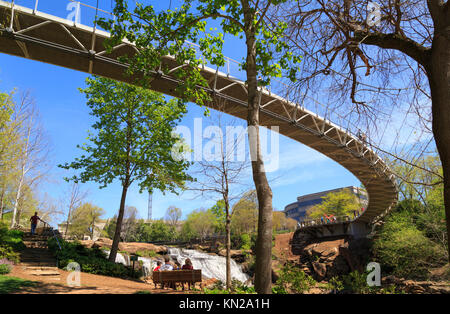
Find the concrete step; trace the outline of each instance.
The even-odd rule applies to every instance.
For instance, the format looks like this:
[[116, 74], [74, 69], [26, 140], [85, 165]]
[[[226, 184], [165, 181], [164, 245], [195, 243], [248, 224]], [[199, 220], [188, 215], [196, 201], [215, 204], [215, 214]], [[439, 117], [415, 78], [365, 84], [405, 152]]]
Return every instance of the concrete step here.
[[58, 268], [55, 266], [26, 266], [25, 268], [26, 270], [35, 271], [58, 271]]
[[28, 272], [30, 275], [39, 276], [59, 276], [60, 274], [59, 272], [55, 271], [48, 271], [37, 270]]
[[21, 263], [23, 264], [28, 263], [28, 264], [37, 263], [52, 264], [56, 264], [56, 260], [55, 259], [51, 259], [47, 258], [49, 259], [21, 259]]

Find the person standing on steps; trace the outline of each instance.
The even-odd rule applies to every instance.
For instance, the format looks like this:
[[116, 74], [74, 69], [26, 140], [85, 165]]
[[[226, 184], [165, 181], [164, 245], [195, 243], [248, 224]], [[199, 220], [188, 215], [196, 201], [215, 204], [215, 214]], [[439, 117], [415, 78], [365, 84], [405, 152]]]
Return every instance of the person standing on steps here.
[[37, 224], [39, 220], [43, 221], [37, 216], [37, 212], [35, 212], [34, 217], [33, 215], [30, 219], [31, 223], [31, 234], [34, 235], [35, 233], [35, 232], [37, 225]]

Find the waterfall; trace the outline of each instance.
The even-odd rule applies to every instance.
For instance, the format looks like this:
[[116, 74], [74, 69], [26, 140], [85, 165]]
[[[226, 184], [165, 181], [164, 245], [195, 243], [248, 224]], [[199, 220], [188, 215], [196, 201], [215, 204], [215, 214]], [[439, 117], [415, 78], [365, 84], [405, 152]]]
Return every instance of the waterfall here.
[[[142, 257], [138, 257], [138, 262], [142, 260], [142, 265], [145, 278], [146, 277], [151, 276], [154, 268], [156, 267], [156, 261], [154, 261], [150, 258]], [[132, 264], [128, 255], [124, 255], [120, 253], [117, 253], [115, 261], [116, 263], [120, 263], [126, 266], [131, 266]], [[108, 259], [110, 252], [111, 251], [104, 249], [105, 254], [106, 253]]]
[[[168, 250], [169, 254], [173, 260], [177, 260], [182, 265], [184, 265], [184, 261], [188, 258], [190, 259], [193, 265], [194, 269], [202, 269], [202, 276], [208, 278], [213, 278], [226, 282], [226, 258], [221, 256], [213, 255], [189, 249], [169, 248]], [[231, 269], [231, 277], [244, 283], [249, 279], [248, 275], [242, 272], [241, 266], [238, 265], [232, 258], [230, 263]]]
[[138, 261], [142, 261], [142, 265], [144, 274], [144, 277], [148, 277], [152, 276], [153, 270], [156, 266], [156, 261], [155, 261], [150, 258], [142, 257], [138, 257]]

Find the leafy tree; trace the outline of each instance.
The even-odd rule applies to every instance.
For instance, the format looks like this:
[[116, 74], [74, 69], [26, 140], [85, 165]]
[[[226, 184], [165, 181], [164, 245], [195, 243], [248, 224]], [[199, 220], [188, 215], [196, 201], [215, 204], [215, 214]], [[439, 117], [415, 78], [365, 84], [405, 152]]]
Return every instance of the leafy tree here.
[[176, 237], [176, 231], [174, 226], [166, 223], [161, 219], [156, 221], [152, 222], [149, 229], [150, 233], [149, 234], [149, 240], [152, 241], [161, 241], [174, 240]]
[[238, 235], [246, 233], [250, 234], [255, 232], [257, 227], [258, 208], [256, 203], [249, 199], [244, 196], [233, 206], [233, 214], [231, 223], [231, 227], [233, 231], [233, 233]]
[[166, 101], [161, 94], [108, 79], [98, 77], [86, 79], [87, 89], [80, 89], [86, 96], [91, 113], [97, 120], [92, 127], [96, 130], [96, 134], [90, 133], [88, 139], [91, 143], [78, 146], [88, 155], [83, 155], [70, 164], [59, 165], [65, 169], [83, 170], [78, 174], [67, 180], [86, 182], [93, 181], [100, 183], [100, 188], [104, 188], [116, 179], [120, 180], [122, 187], [122, 193], [110, 257], [110, 261], [115, 261], [118, 247], [124, 214], [127, 191], [133, 182], [138, 182], [140, 191], [158, 189], [162, 191], [169, 190], [174, 192], [182, 185], [184, 181], [190, 179], [184, 172], [189, 164], [183, 160], [177, 161], [171, 157], [171, 149], [176, 140], [172, 135], [172, 130], [185, 112], [185, 107], [180, 101], [174, 100]]
[[215, 227], [215, 231], [218, 233], [223, 233], [225, 232], [226, 220], [226, 215], [225, 202], [222, 200], [220, 200], [216, 202], [216, 204], [211, 207], [210, 210], [213, 214], [215, 219], [214, 225]]
[[94, 236], [94, 232], [99, 231], [95, 224], [99, 222], [101, 216], [105, 213], [103, 209], [88, 202], [82, 204], [73, 210], [70, 221], [69, 226], [69, 233], [74, 237], [81, 238], [88, 233], [92, 239]]
[[171, 206], [167, 209], [166, 214], [166, 219], [172, 227], [176, 227], [178, 222], [181, 217], [182, 213], [181, 209], [174, 206]]
[[13, 121], [13, 131], [16, 141], [14, 151], [15, 157], [15, 166], [17, 175], [15, 176], [16, 184], [14, 191], [14, 200], [12, 208], [11, 229], [20, 221], [20, 203], [24, 199], [23, 194], [27, 188], [33, 189], [34, 185], [43, 178], [49, 170], [47, 163], [49, 151], [49, 146], [47, 138], [43, 128], [39, 120], [39, 114], [34, 102], [29, 93], [24, 93], [17, 102], [14, 107]]
[[273, 230], [276, 231], [285, 230], [289, 230], [291, 231], [295, 230], [297, 225], [297, 221], [291, 218], [287, 218], [284, 212], [280, 211], [274, 211], [273, 214]]
[[[223, 66], [225, 62], [222, 52], [224, 33], [242, 38], [246, 46], [246, 51], [243, 57], [242, 67], [247, 76], [246, 85], [248, 97], [248, 112], [247, 121], [249, 128], [249, 138], [252, 161], [253, 178], [257, 192], [259, 203], [259, 221], [255, 285], [257, 293], [271, 293], [271, 282], [272, 194], [266, 175], [261, 150], [259, 132], [260, 117], [259, 86], [268, 84], [272, 76], [280, 76], [284, 73], [293, 80], [301, 57], [293, 56], [286, 44], [283, 33], [287, 26], [283, 23], [272, 24], [266, 22], [265, 15], [274, 6], [286, 0], [272, 0], [261, 2], [253, 2], [248, 0], [234, 1], [212, 0], [185, 0], [179, 8], [157, 13], [152, 5], [138, 4], [132, 13], [128, 10], [127, 1], [118, 0], [114, 9], [116, 20], [107, 22], [101, 20], [100, 25], [113, 33], [109, 48], [126, 38], [135, 43], [140, 51], [134, 58], [125, 58], [130, 66], [130, 73], [139, 73], [143, 77], [141, 84], [150, 85], [154, 75], [159, 75], [157, 69], [165, 74], [170, 74], [181, 81], [177, 88], [178, 96], [185, 100], [195, 99], [201, 106], [210, 99], [206, 89], [197, 88], [208, 84], [197, 69], [200, 62], [193, 49], [185, 45], [186, 40], [199, 44], [202, 54], [214, 65]], [[171, 73], [161, 60], [167, 55], [171, 55], [177, 63], [186, 65]], [[215, 33], [206, 31], [207, 20], [219, 20], [223, 33]]]
[[330, 193], [323, 197], [323, 202], [319, 204], [314, 206], [307, 211], [307, 215], [312, 218], [318, 218], [322, 216], [331, 214], [337, 217], [340, 216], [346, 216], [353, 217], [353, 211], [362, 209], [358, 199], [354, 194], [347, 190], [344, 190], [340, 192]]
[[195, 210], [188, 215], [186, 220], [183, 226], [183, 232], [186, 231], [190, 234], [197, 236], [203, 239], [210, 235], [213, 232], [214, 228], [215, 217], [211, 210], [199, 209], [200, 210]]

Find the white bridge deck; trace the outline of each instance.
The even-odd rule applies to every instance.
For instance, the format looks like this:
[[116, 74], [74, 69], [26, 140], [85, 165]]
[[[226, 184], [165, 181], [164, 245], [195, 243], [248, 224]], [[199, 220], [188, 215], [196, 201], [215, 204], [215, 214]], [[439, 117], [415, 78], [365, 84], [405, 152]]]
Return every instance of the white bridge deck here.
[[[55, 16], [47, 14], [31, 8], [15, 5], [10, 2], [0, 1], [0, 52], [60, 66], [125, 82], [132, 83], [130, 78], [123, 74], [128, 66], [116, 60], [119, 56], [127, 54], [131, 56], [137, 53], [137, 49], [130, 43], [126, 42], [116, 47], [110, 54], [105, 51], [103, 41], [109, 37], [109, 33]], [[298, 105], [288, 101], [264, 89], [261, 91], [260, 122], [262, 126], [279, 126], [280, 133], [296, 141], [307, 145], [334, 160], [354, 174], [361, 182], [367, 190], [369, 203], [363, 215], [356, 219], [361, 222], [370, 222], [387, 212], [396, 204], [398, 193], [393, 174], [380, 157], [363, 141], [345, 129], [345, 125], [339, 126]], [[239, 118], [247, 119], [247, 92], [244, 82], [205, 66], [200, 69], [202, 74], [210, 84], [210, 92], [226, 100], [225, 112]], [[174, 91], [178, 81], [168, 73], [154, 78], [151, 89], [172, 96], [177, 96]], [[178, 66], [168, 57], [166, 61], [171, 69]], [[12, 11], [14, 18], [10, 20]], [[38, 72], [32, 74], [38, 76]]]

